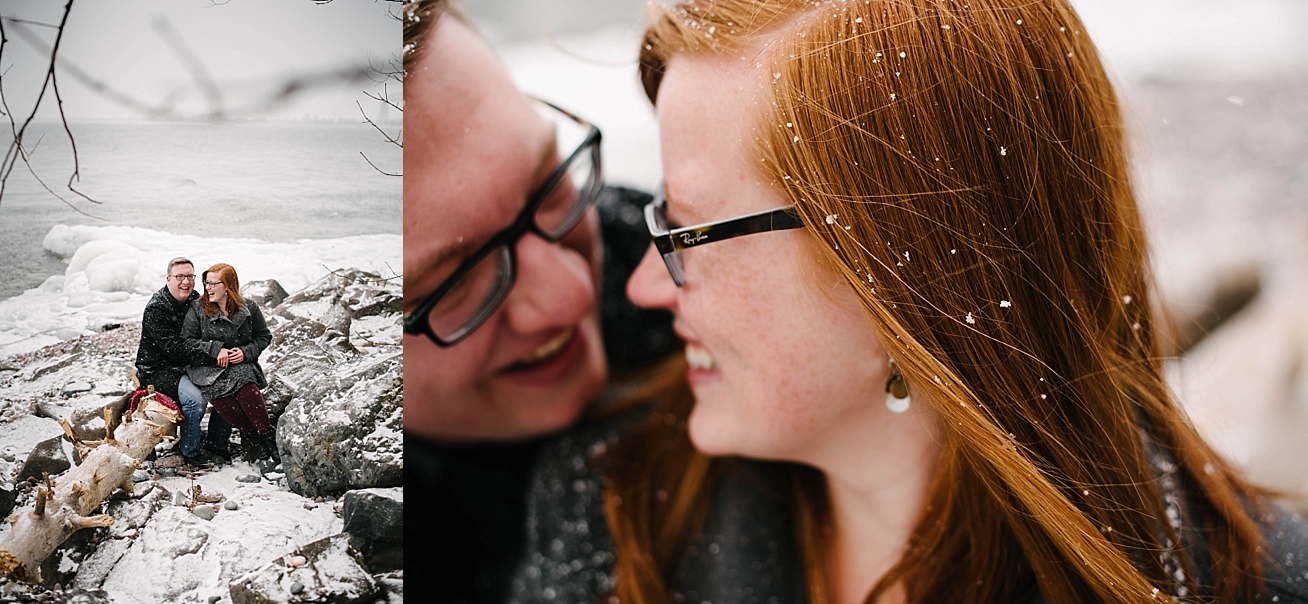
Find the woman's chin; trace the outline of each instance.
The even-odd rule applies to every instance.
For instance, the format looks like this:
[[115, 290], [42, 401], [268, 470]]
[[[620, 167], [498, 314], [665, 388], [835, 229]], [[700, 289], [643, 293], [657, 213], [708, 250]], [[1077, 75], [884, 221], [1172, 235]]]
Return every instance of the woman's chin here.
[[697, 402], [688, 419], [688, 433], [692, 444], [699, 452], [712, 456], [745, 455], [741, 448], [737, 438], [732, 435], [732, 422], [722, 421], [727, 418], [707, 416], [701, 410], [700, 404]]

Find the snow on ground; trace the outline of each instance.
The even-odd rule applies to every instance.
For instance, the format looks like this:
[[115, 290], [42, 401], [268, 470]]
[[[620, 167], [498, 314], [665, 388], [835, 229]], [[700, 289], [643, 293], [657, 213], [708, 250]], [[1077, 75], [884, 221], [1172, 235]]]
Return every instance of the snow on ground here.
[[[267, 482], [248, 484], [236, 482], [238, 476], [259, 473], [252, 465], [239, 461], [193, 480], [181, 477], [163, 478], [153, 483], [173, 493], [188, 493], [198, 484], [205, 495], [221, 494], [238, 505], [238, 510], [227, 510], [221, 503], [211, 521], [195, 516], [187, 506], [167, 505], [158, 510], [142, 530], [128, 529], [126, 550], [102, 544], [100, 549], [120, 556], [102, 585], [117, 604], [150, 604], [168, 601], [206, 601], [211, 595], [228, 599], [229, 581], [310, 542], [341, 532], [344, 523], [333, 511], [334, 502], [315, 503]], [[87, 563], [104, 563], [91, 557]]]
[[180, 255], [193, 260], [198, 275], [212, 265], [223, 261], [235, 267], [243, 283], [274, 278], [289, 292], [296, 292], [334, 269], [358, 268], [390, 277], [401, 267], [401, 235], [386, 234], [278, 243], [247, 239], [226, 239], [174, 234], [142, 228], [114, 226], [56, 225], [44, 239], [44, 249], [69, 261], [65, 274], [50, 276], [42, 285], [0, 303], [0, 357], [31, 351], [59, 341], [101, 330], [106, 325], [140, 320], [145, 305], [151, 295], [165, 284], [167, 262]]

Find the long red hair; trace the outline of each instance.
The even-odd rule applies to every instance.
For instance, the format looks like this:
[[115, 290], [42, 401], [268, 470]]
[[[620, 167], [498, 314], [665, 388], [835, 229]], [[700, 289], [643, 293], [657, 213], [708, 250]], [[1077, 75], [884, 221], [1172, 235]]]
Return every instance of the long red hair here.
[[[845, 277], [915, 392], [944, 418], [947, 429], [934, 486], [902, 559], [870, 589], [869, 603], [902, 581], [911, 602], [1021, 602], [1039, 591], [1048, 602], [1155, 602], [1203, 592], [1221, 601], [1248, 601], [1263, 589], [1261, 537], [1253, 518], [1262, 496], [1203, 442], [1170, 395], [1162, 373], [1147, 249], [1131, 187], [1118, 100], [1078, 17], [1065, 0], [1005, 1], [884, 0], [834, 3], [779, 0], [694, 0], [656, 10], [641, 50], [641, 78], [652, 102], [668, 62], [680, 53], [746, 54], [771, 75], [768, 108], [756, 121], [760, 170], [787, 193], [821, 248], [821, 258]], [[713, 477], [723, 463], [695, 452], [684, 430], [691, 400], [685, 388], [670, 384], [655, 419], [612, 449], [606, 510], [618, 552], [616, 594], [624, 603], [667, 602], [664, 578], [701, 514]], [[793, 511], [811, 603], [828, 603], [825, 557], [832, 527], [824, 477], [811, 467], [758, 463], [753, 466], [780, 486]], [[1150, 459], [1174, 465], [1176, 486], [1195, 506], [1212, 565], [1197, 570], [1169, 519], [1167, 496]], [[830, 214], [840, 215], [840, 225], [824, 224]]]
[[[226, 294], [224, 314], [229, 317], [233, 315], [245, 305], [240, 293], [239, 279], [235, 270], [230, 264], [220, 263], [212, 266], [202, 273], [202, 281], [208, 282], [210, 273], [214, 275], [223, 283]], [[209, 298], [206, 290], [206, 295], [200, 297], [200, 302], [207, 316], [212, 317], [220, 310]]]

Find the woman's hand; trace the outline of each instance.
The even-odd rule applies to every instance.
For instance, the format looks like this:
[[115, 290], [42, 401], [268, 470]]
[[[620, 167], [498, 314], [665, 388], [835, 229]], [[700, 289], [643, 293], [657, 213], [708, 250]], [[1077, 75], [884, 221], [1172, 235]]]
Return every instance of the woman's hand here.
[[238, 364], [243, 362], [245, 358], [242, 349], [238, 348], [233, 348], [229, 350], [228, 362], [232, 364]]
[[226, 368], [230, 361], [230, 349], [222, 349], [218, 355], [216, 360], [219, 367]]

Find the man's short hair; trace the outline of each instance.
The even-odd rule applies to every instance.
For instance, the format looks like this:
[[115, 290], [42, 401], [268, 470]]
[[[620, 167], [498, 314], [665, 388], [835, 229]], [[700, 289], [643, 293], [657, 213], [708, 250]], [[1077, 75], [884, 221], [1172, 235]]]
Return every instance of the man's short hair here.
[[194, 269], [194, 264], [188, 259], [184, 257], [177, 257], [171, 260], [170, 259], [167, 269], [167, 275], [172, 277], [171, 271], [173, 267], [184, 264], [191, 265]]

